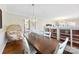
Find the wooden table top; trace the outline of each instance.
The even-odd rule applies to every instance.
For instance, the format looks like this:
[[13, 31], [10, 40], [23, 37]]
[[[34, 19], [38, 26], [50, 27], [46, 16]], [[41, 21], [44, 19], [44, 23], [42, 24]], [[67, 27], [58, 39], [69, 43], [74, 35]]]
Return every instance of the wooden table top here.
[[35, 33], [31, 32], [28, 36], [29, 39], [28, 39], [31, 44], [39, 51], [40, 51], [40, 52], [45, 54], [46, 52], [46, 54], [53, 53], [55, 50], [58, 44], [58, 41], [55, 39], [50, 38], [52, 39], [50, 39], [47, 37], [40, 35], [39, 35]]

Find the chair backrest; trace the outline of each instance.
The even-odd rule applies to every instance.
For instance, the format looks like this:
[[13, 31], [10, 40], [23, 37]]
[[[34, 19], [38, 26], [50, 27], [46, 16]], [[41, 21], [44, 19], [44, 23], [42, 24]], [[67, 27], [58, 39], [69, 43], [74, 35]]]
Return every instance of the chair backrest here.
[[30, 52], [30, 47], [26, 37], [25, 37], [23, 33], [21, 35], [23, 38], [23, 42], [25, 49], [25, 53], [26, 53], [30, 54], [31, 50]]
[[63, 53], [66, 46], [69, 39], [68, 36], [65, 41], [62, 43], [60, 44], [59, 42], [59, 46], [57, 51], [56, 54], [62, 54]]
[[38, 53], [37, 52], [34, 48], [33, 48], [31, 44], [29, 44], [28, 39], [29, 38], [25, 37], [27, 36], [22, 34], [24, 45], [25, 49], [25, 53], [32, 54]]
[[49, 37], [50, 39], [51, 35], [51, 32], [44, 32], [44, 36]]

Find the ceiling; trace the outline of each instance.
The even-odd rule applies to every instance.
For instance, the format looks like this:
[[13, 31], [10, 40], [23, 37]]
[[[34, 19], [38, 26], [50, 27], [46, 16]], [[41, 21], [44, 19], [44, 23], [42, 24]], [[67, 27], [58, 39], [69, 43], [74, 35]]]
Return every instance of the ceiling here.
[[[35, 4], [34, 9], [34, 15], [39, 19], [51, 19], [55, 17], [79, 17], [79, 3], [78, 5], [76, 4]], [[6, 5], [7, 7], [7, 11], [15, 14], [20, 15], [27, 17], [31, 17], [33, 14], [33, 6], [30, 4], [10, 4]]]

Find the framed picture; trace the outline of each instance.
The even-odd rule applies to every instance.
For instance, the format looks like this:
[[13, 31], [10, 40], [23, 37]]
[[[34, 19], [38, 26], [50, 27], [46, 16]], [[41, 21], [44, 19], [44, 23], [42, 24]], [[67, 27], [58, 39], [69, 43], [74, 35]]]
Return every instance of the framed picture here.
[[0, 8], [0, 28], [2, 28], [2, 10]]

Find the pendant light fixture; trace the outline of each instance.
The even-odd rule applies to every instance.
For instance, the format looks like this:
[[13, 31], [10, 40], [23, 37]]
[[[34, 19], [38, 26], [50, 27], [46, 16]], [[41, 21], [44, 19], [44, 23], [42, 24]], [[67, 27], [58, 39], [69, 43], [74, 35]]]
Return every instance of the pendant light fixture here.
[[36, 21], [35, 10], [35, 4], [32, 4], [33, 13], [32, 14], [32, 18], [31, 19], [33, 28], [36, 29]]
[[31, 17], [24, 20], [24, 31], [29, 30], [36, 29], [36, 22], [35, 9], [35, 4], [30, 5], [32, 6], [32, 12]]

